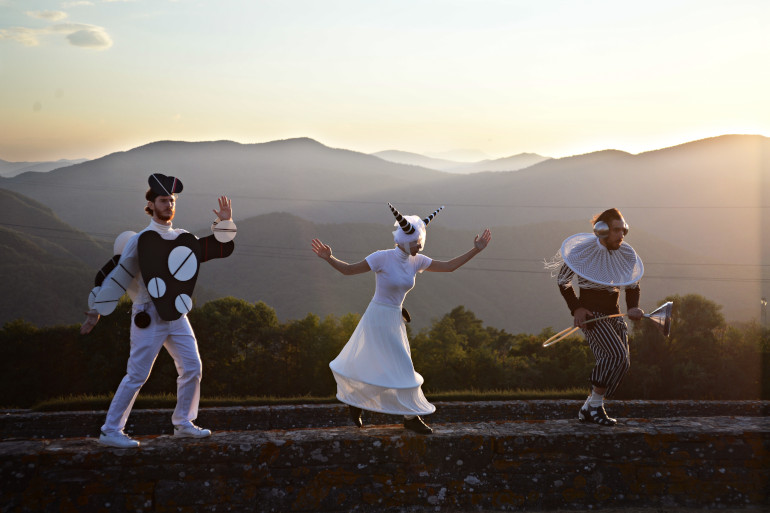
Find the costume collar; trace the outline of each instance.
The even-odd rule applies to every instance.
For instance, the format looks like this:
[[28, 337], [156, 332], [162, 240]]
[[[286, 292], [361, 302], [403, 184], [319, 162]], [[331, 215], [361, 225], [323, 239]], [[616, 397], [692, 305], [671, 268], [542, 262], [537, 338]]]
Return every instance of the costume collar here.
[[547, 263], [546, 268], [553, 271], [559, 268], [563, 262], [579, 276], [600, 287], [627, 287], [636, 284], [641, 278], [644, 272], [644, 267], [641, 259], [632, 247], [624, 241], [617, 250], [610, 250], [592, 233], [580, 233], [567, 238], [563, 243], [557, 257], [551, 262]]
[[173, 231], [173, 225], [167, 225], [158, 223], [152, 218], [150, 222], [149, 228], [159, 233], [167, 233]]
[[399, 260], [403, 261], [407, 261], [411, 255], [405, 252], [400, 248], [399, 247], [395, 247], [394, 249], [399, 258]]

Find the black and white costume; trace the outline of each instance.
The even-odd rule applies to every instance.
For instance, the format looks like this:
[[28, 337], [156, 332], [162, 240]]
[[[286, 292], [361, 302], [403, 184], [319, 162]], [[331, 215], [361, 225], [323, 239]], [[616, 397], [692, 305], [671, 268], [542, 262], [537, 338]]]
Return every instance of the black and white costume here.
[[[139, 391], [148, 378], [161, 347], [165, 347], [173, 359], [179, 375], [177, 381], [177, 404], [172, 416], [172, 423], [176, 426], [191, 425], [198, 413], [202, 365], [195, 336], [186, 315], [192, 305], [190, 298], [200, 263], [211, 259], [230, 256], [235, 246], [227, 235], [228, 242], [222, 243], [213, 235], [200, 239], [183, 230], [151, 220], [148, 226], [139, 233], [132, 235], [120, 252], [99, 271], [96, 278], [96, 286], [89, 297], [89, 306], [103, 316], [112, 312], [123, 294], [127, 292], [133, 303], [130, 337], [130, 351], [126, 374], [119, 386], [110, 405], [102, 431], [105, 436], [122, 433]], [[181, 184], [177, 179], [156, 174], [151, 176], [149, 182], [153, 187], [153, 179], [173, 180], [172, 184], [161, 190], [161, 195], [169, 195], [181, 191]], [[125, 237], [129, 232], [120, 235]]]
[[[622, 381], [630, 366], [630, 358], [626, 323], [621, 316], [597, 321], [588, 325], [583, 331], [596, 360], [596, 364], [591, 374], [590, 381], [594, 386], [607, 389], [605, 396], [611, 397]], [[577, 277], [580, 294], [578, 298], [571, 283], [577, 275], [564, 263], [558, 275], [559, 289], [573, 315], [578, 306], [590, 311], [594, 318], [619, 313], [619, 289], [597, 289], [581, 286], [586, 284], [585, 278]], [[626, 288], [626, 301], [627, 309], [639, 307], [640, 288], [638, 282], [633, 288]]]
[[[610, 250], [602, 244], [600, 238], [592, 233], [580, 233], [572, 236], [565, 240], [555, 259], [545, 266], [553, 271], [558, 270], [557, 281], [560, 291], [572, 314], [580, 307], [587, 309], [593, 317], [601, 317], [619, 313], [619, 289], [625, 289], [627, 309], [635, 308], [639, 306], [640, 290], [639, 282], [644, 272], [642, 261], [631, 246], [623, 241], [617, 250]], [[621, 316], [597, 321], [586, 325], [582, 330], [597, 361], [589, 381], [598, 388], [606, 388], [605, 396], [611, 397], [622, 381], [630, 366], [627, 325]], [[575, 292], [575, 281], [579, 291], [579, 297]]]

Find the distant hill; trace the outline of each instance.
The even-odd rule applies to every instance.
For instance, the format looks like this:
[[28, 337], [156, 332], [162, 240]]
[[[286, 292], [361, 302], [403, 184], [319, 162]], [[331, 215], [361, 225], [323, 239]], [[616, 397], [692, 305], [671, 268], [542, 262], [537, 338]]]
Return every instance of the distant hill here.
[[498, 159], [490, 160], [488, 159], [472, 163], [462, 164], [447, 170], [448, 172], [464, 174], [475, 173], [489, 171], [515, 171], [527, 168], [550, 159], [551, 158], [532, 153], [522, 153], [520, 154]]
[[79, 159], [71, 160], [63, 159], [55, 161], [43, 162], [10, 162], [0, 159], [0, 177], [12, 177], [27, 172], [47, 172], [59, 168], [81, 163], [87, 161], [87, 159]]
[[549, 159], [549, 157], [544, 157], [530, 152], [499, 159], [487, 159], [470, 163], [441, 159], [437, 159], [414, 153], [393, 150], [389, 150], [371, 154], [387, 161], [404, 164], [418, 166], [458, 174], [467, 174], [488, 171], [514, 171], [525, 168]]
[[[375, 250], [394, 247], [389, 222], [374, 224], [316, 224], [292, 215], [275, 213], [239, 222], [235, 253], [229, 259], [203, 264], [199, 283], [217, 294], [232, 295], [252, 301], [261, 300], [274, 307], [281, 319], [300, 318], [311, 312], [321, 315], [363, 312], [374, 293], [374, 277], [371, 272], [346, 278], [312, 253], [309, 241], [316, 236], [332, 247], [335, 256], [349, 262], [359, 261]], [[417, 277], [416, 287], [407, 295], [405, 305], [412, 314], [413, 328], [420, 329], [458, 305], [465, 305], [487, 324], [513, 332], [538, 332], [549, 326], [560, 329], [569, 326], [571, 318], [553, 278], [543, 270], [543, 261], [553, 256], [566, 236], [581, 230], [582, 222], [549, 222], [519, 227], [492, 227], [493, 239], [488, 248], [465, 266], [454, 273], [423, 273]], [[741, 315], [738, 306], [745, 289], [726, 287], [721, 282], [705, 281], [678, 282], [669, 278], [693, 268], [702, 274], [721, 267], [713, 262], [665, 243], [652, 234], [637, 230], [629, 238], [630, 243], [642, 254], [648, 278], [642, 282], [642, 307], [649, 311], [668, 294], [700, 293], [724, 305], [729, 319]], [[424, 254], [439, 259], [449, 259], [470, 250], [476, 232], [444, 228], [439, 216], [429, 228]], [[212, 297], [200, 297], [201, 302]]]
[[212, 217], [210, 210], [216, 206], [216, 197], [225, 194], [233, 196], [237, 216], [241, 218], [277, 211], [300, 212], [313, 219], [312, 212], [319, 206], [342, 219], [357, 219], [361, 206], [357, 199], [364, 195], [383, 194], [406, 187], [419, 190], [446, 176], [438, 171], [391, 163], [369, 155], [326, 147], [310, 139], [294, 139], [261, 144], [245, 145], [227, 141], [197, 143], [175, 142], [157, 142], [44, 174], [26, 173], [10, 179], [0, 179], [0, 186], [29, 196], [47, 205], [66, 222], [90, 232], [117, 233], [144, 221], [144, 195], [149, 174], [158, 172], [179, 177], [185, 186], [179, 201], [178, 223], [199, 226]]
[[[203, 263], [196, 288], [196, 304], [229, 294], [252, 302], [260, 300], [275, 308], [281, 320], [301, 318], [309, 313], [341, 315], [350, 312], [362, 313], [374, 293], [374, 275], [342, 276], [310, 251], [310, 240], [316, 236], [332, 246], [335, 256], [350, 262], [359, 261], [374, 250], [392, 248], [391, 222], [388, 218], [379, 223], [315, 223], [287, 213], [274, 213], [239, 220], [235, 252], [230, 258]], [[493, 227], [493, 241], [485, 251], [455, 273], [424, 273], [417, 278], [417, 285], [405, 302], [413, 317], [412, 328], [420, 329], [458, 305], [464, 305], [489, 325], [513, 332], [538, 332], [549, 326], [560, 329], [569, 325], [570, 317], [551, 277], [543, 269], [543, 260], [554, 255], [564, 237], [582, 229], [581, 221], [548, 222], [516, 227]], [[0, 324], [20, 316], [39, 325], [80, 323], [96, 270], [111, 257], [113, 236], [101, 245], [85, 234], [66, 226], [42, 205], [6, 191], [0, 191], [3, 204], [11, 205], [17, 217], [13, 223], [0, 224], [0, 246], [4, 257], [0, 262]], [[715, 270], [741, 278], [742, 268], [725, 269], [718, 263], [677, 248], [646, 232], [635, 229], [628, 241], [642, 253], [647, 272], [643, 282], [642, 306], [648, 310], [668, 294], [696, 292], [724, 305], [729, 319], [742, 316], [749, 283], [726, 287], [721, 281], [680, 281], [669, 279], [682, 274], [708, 276]], [[475, 232], [445, 228], [442, 213], [429, 228], [425, 254], [434, 258], [448, 259], [470, 250]], [[137, 231], [147, 225], [146, 215], [142, 222], [127, 228]], [[207, 228], [197, 231], [198, 236], [207, 236], [211, 231]]]
[[[578, 231], [589, 231], [589, 217], [612, 205], [621, 208], [631, 226], [631, 242], [642, 232], [659, 241], [653, 247], [668, 247], [671, 256], [664, 255], [657, 261], [679, 265], [664, 275], [675, 292], [687, 292], [718, 284], [726, 312], [740, 312], [739, 319], [758, 317], [758, 298], [770, 296], [770, 238], [766, 229], [770, 222], [770, 138], [750, 135], [726, 135], [636, 155], [614, 150], [545, 161], [514, 172], [491, 172], [457, 175], [410, 165], [391, 163], [370, 155], [330, 148], [308, 138], [247, 145], [224, 141], [199, 143], [159, 142], [46, 173], [27, 173], [0, 181], [0, 186], [25, 194], [46, 205], [66, 223], [111, 243], [117, 233], [146, 225], [143, 197], [149, 172], [159, 171], [181, 177], [186, 187], [179, 199], [177, 225], [189, 228], [208, 227], [218, 194], [232, 195], [236, 220], [282, 211], [318, 223], [390, 223], [388, 200], [405, 212], [426, 215], [440, 205], [446, 205], [435, 228], [478, 231], [486, 226], [515, 230], [545, 223], [564, 223]], [[519, 246], [532, 246], [543, 237], [535, 232], [527, 239], [512, 238], [502, 245], [497, 235], [494, 241], [510, 253]], [[716, 267], [682, 265], [693, 260], [678, 261], [678, 254], [697, 255], [695, 261], [722, 264]], [[551, 240], [545, 256], [552, 255], [560, 240]], [[241, 245], [250, 242], [239, 237]]]
[[49, 209], [34, 201], [9, 191], [0, 190], [0, 202], [3, 206], [4, 218], [0, 225], [0, 324], [19, 317], [39, 325], [45, 325], [81, 322], [88, 291], [93, 287], [93, 279], [98, 269], [108, 259], [102, 256], [112, 251], [112, 242], [108, 247], [97, 242], [87, 235], [61, 222]]
[[387, 150], [374, 153], [372, 155], [387, 161], [395, 163], [418, 166], [430, 169], [444, 171], [448, 171], [463, 164], [457, 161], [429, 157], [420, 154], [396, 150]]

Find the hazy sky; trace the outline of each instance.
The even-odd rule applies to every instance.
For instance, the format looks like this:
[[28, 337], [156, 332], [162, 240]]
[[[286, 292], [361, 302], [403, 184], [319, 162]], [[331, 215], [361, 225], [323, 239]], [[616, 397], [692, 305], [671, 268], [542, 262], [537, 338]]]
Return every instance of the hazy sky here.
[[77, 1], [0, 0], [0, 160], [25, 161], [98, 157], [158, 140], [231, 140], [248, 143], [307, 136], [330, 146], [368, 152], [392, 149], [428, 153], [474, 148], [496, 158], [529, 151], [555, 157], [613, 148], [635, 153], [726, 133], [770, 134], [770, 2], [763, 0], [647, 0], [643, 1], [515, 0], [99, 0]]

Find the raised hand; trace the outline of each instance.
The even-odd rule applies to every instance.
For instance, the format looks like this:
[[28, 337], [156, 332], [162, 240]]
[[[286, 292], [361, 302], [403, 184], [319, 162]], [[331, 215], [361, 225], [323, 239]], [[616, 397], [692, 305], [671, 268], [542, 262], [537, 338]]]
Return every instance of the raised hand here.
[[491, 239], [491, 233], [489, 229], [485, 229], [481, 236], [477, 235], [474, 240], [474, 245], [478, 250], [482, 250], [486, 248]]
[[325, 260], [329, 260], [332, 255], [332, 251], [331, 247], [323, 243], [318, 239], [312, 239], [312, 249], [315, 254], [321, 258]]
[[232, 219], [232, 211], [231, 200], [225, 196], [218, 197], [219, 211], [213, 209], [213, 211], [221, 221]]

